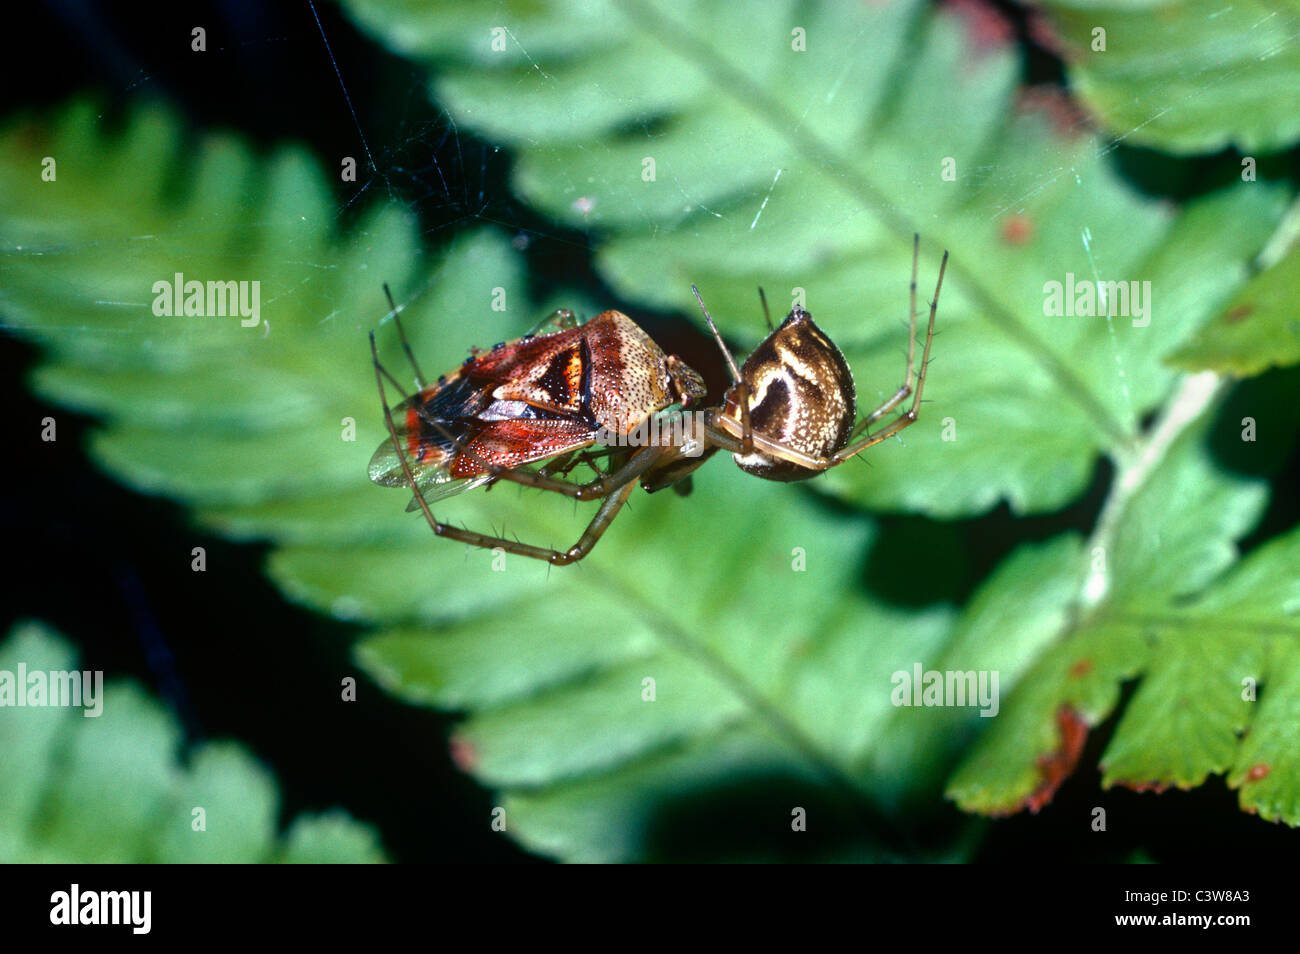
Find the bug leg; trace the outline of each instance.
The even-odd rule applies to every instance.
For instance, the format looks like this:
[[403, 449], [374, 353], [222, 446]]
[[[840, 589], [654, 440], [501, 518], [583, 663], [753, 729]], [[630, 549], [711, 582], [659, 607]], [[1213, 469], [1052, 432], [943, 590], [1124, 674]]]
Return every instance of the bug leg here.
[[559, 493], [581, 500], [589, 500], [607, 497], [628, 483], [633, 483], [667, 452], [673, 448], [669, 445], [652, 445], [637, 450], [626, 463], [598, 478], [584, 484], [576, 484], [531, 470], [496, 468], [493, 475], [501, 479]]
[[609, 472], [602, 469], [599, 464], [602, 457], [608, 457], [612, 451], [600, 452], [576, 451], [564, 454], [547, 462], [544, 466], [537, 469], [536, 473], [545, 477], [567, 477], [571, 471], [580, 464], [584, 464], [601, 476], [608, 476]]
[[[437, 430], [455, 447], [460, 443], [443, 423], [431, 417], [409, 396], [401, 385], [387, 369], [379, 362], [373, 331], [371, 335], [372, 357], [377, 377], [387, 378], [397, 392], [403, 402], [411, 404], [420, 420]], [[390, 433], [394, 430], [391, 426], [392, 418], [391, 410], [386, 401], [382, 380], [379, 386], [386, 420], [390, 426]], [[393, 445], [400, 448], [400, 439]]]
[[589, 452], [582, 452], [579, 456], [581, 462], [585, 464], [592, 470], [603, 477], [608, 476], [610, 471], [602, 469], [599, 463], [602, 457], [608, 460], [609, 454], [601, 454]]
[[568, 452], [548, 461], [545, 465], [538, 469], [538, 473], [548, 477], [553, 475], [566, 476], [579, 461], [576, 452]]
[[774, 326], [771, 319], [770, 312], [764, 290], [760, 285], [758, 291], [764, 315], [765, 321], [769, 334], [774, 331]]

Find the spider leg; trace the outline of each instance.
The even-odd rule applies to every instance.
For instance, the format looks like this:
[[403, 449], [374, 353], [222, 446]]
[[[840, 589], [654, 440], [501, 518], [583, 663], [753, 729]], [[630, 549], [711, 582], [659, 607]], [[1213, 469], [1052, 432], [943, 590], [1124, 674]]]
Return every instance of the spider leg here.
[[919, 256], [919, 233], [914, 233], [914, 240], [912, 270], [910, 286], [910, 308], [909, 335], [906, 370], [903, 384], [894, 395], [861, 420], [853, 429], [849, 436], [849, 441], [853, 440], [873, 423], [893, 410], [911, 393], [912, 387], [917, 330], [917, 308], [916, 299]]
[[[917, 420], [934, 333], [934, 328], [937, 306], [948, 259], [946, 250], [942, 259], [934, 297], [931, 303], [927, 331], [913, 398], [908, 410], [878, 432], [869, 434], [832, 455], [827, 466], [839, 464], [868, 448], [889, 438]], [[913, 332], [913, 339], [909, 347], [908, 383], [904, 387], [910, 387], [915, 336]]]
[[415, 379], [419, 390], [423, 390], [427, 379], [423, 375], [410, 346], [399, 316], [399, 310], [393, 299], [389, 285], [385, 282], [383, 287], [404, 351], [415, 373]]
[[733, 435], [717, 423], [721, 416], [717, 409], [711, 409], [706, 412], [704, 432], [708, 445], [733, 454], [741, 453], [746, 454], [755, 451], [784, 459], [811, 470], [823, 470], [831, 465], [829, 460], [809, 455], [754, 433], [750, 433], [750, 446], [746, 448], [744, 440]]
[[771, 319], [767, 301], [763, 288], [760, 286], [758, 290], [762, 307], [764, 313], [765, 321], [769, 334], [775, 330]]
[[580, 560], [588, 554], [608, 528], [635, 488], [637, 482], [633, 480], [625, 484], [621, 489], [609, 494], [578, 541], [567, 551], [561, 554], [553, 551], [548, 560], [555, 565], [566, 565]]
[[729, 369], [734, 386], [738, 389], [737, 397], [740, 407], [743, 453], [748, 455], [753, 449], [752, 431], [750, 419], [749, 393], [748, 386], [742, 377], [734, 358], [722, 338], [696, 286], [692, 284], [692, 290], [700, 306], [715, 340], [723, 354]]

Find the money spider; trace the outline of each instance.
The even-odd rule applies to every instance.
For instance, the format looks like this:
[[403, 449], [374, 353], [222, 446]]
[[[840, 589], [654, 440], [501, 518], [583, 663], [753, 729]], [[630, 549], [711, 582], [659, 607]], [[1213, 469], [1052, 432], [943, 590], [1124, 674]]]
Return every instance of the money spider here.
[[[370, 336], [374, 369], [389, 438], [374, 453], [368, 473], [377, 484], [410, 488], [414, 496], [407, 510], [420, 509], [435, 535], [563, 565], [583, 559], [603, 535], [638, 484], [651, 493], [669, 486], [686, 493], [691, 473], [718, 451], [727, 451], [745, 472], [778, 482], [810, 479], [900, 432], [918, 419], [948, 252], [943, 252], [918, 369], [916, 292], [920, 236], [913, 245], [908, 348], [903, 382], [891, 397], [858, 421], [855, 385], [846, 359], [805, 310], [797, 305], [759, 344], [740, 367], [724, 342], [695, 285], [692, 289], [731, 375], [720, 404], [696, 410], [707, 394], [702, 378], [680, 358], [665, 354], [626, 314], [608, 310], [580, 325], [571, 311], [561, 310], [550, 316], [559, 330], [500, 343], [487, 351], [475, 349], [460, 367], [426, 384], [393, 306], [394, 321], [419, 389], [410, 398], [380, 362], [373, 331]], [[602, 504], [576, 543], [564, 551], [444, 524], [434, 516], [431, 505], [446, 496], [504, 480]], [[565, 478], [580, 463], [599, 475], [586, 483]], [[404, 398], [394, 411], [388, 404], [385, 377]], [[665, 432], [648, 425], [671, 413], [675, 424]], [[910, 395], [910, 405], [876, 430], [870, 427], [899, 408]]]

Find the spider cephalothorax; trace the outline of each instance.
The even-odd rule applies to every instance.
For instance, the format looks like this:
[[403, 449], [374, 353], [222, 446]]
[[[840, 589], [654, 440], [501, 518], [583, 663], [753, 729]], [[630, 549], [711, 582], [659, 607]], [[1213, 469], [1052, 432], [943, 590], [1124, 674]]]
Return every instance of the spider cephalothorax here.
[[[812, 457], [827, 458], [846, 444], [856, 419], [856, 395], [850, 367], [840, 351], [813, 321], [810, 313], [796, 305], [784, 321], [750, 354], [740, 369], [741, 382], [728, 389], [718, 424], [734, 436], [743, 440], [742, 391], [748, 394], [750, 426], [754, 434]], [[733, 453], [736, 463], [748, 473], [771, 480], [796, 481], [816, 476], [820, 471], [755, 449], [752, 453]]]

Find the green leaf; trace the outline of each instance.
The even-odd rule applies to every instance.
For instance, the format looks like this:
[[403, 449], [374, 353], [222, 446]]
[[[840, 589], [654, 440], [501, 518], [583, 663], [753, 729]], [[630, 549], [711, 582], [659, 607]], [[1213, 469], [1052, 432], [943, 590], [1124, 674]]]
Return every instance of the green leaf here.
[[[195, 748], [185, 765], [177, 762], [181, 732], [170, 714], [132, 682], [102, 684], [102, 673], [91, 677], [94, 697], [84, 696], [80, 707], [67, 705], [19, 706], [9, 700], [0, 711], [0, 861], [25, 863], [252, 862], [286, 859], [341, 862], [384, 861], [376, 833], [340, 812], [325, 826], [300, 817], [283, 843], [275, 830], [278, 796], [274, 779], [242, 747], [224, 741]], [[0, 646], [0, 678], [67, 673], [81, 677], [73, 647], [37, 623], [19, 625]], [[204, 828], [195, 829], [199, 808]]]
[[[878, 773], [906, 779], [905, 794], [920, 801], [929, 795], [960, 756], [967, 752], [980, 730], [1001, 723], [1001, 699], [1021, 700], [1014, 692], [1036, 660], [1056, 642], [1069, 622], [1070, 606], [1078, 594], [1083, 542], [1076, 534], [1066, 534], [1041, 544], [1024, 544], [1012, 553], [983, 584], [954, 627], [950, 636], [932, 655], [915, 661], [924, 671], [997, 673], [995, 705], [976, 708], [902, 706], [895, 710], [874, 763]], [[917, 750], [918, 740], [941, 739], [945, 758], [925, 760]]]
[[[91, 452], [127, 483], [189, 503], [201, 524], [240, 538], [270, 541], [268, 571], [292, 599], [374, 629], [355, 651], [364, 667], [401, 698], [467, 712], [452, 742], [461, 766], [500, 793], [507, 833], [531, 848], [569, 860], [913, 856], [897, 806], [933, 796], [979, 716], [950, 733], [890, 702], [893, 675], [944, 658], [1021, 675], [998, 724], [1040, 685], [1032, 677], [1084, 586], [1078, 538], [1019, 551], [976, 601], [1002, 628], [944, 606], [904, 610], [863, 585], [862, 566], [881, 544], [875, 520], [792, 487], [753, 480], [724, 459], [700, 471], [691, 497], [637, 495], [589, 560], [564, 570], [437, 541], [402, 493], [370, 486], [365, 467], [383, 432], [365, 334], [376, 326], [384, 361], [402, 381], [412, 380], [386, 324], [380, 282], [394, 285], [417, 356], [431, 373], [459, 364], [467, 348], [519, 336], [546, 311], [528, 300], [523, 262], [499, 232], [467, 227], [437, 256], [420, 251], [416, 218], [399, 204], [368, 209], [344, 237], [322, 172], [294, 149], [259, 160], [229, 137], [185, 137], [163, 109], [135, 111], [121, 135], [105, 138], [88, 106], [46, 122], [28, 121], [0, 133], [5, 320], [39, 338], [48, 356], [33, 380], [44, 395], [102, 416]], [[921, 424], [817, 484], [849, 502], [953, 516], [980, 513], [1006, 498], [1017, 513], [1056, 508], [1076, 498], [1104, 453], [1127, 473], [1143, 464], [1141, 423], [1183, 380], [1163, 360], [1237, 290], [1287, 197], [1265, 183], [1223, 191], [1173, 211], [1125, 186], [1091, 137], [1062, 134], [1045, 114], [1015, 108], [1012, 52], [974, 49], [959, 20], [914, 4], [787, 6], [765, 19], [713, 4], [687, 9], [592, 3], [500, 8], [354, 6], [396, 48], [429, 58], [455, 121], [514, 148], [520, 195], [560, 223], [596, 230], [598, 268], [622, 295], [644, 304], [687, 309], [694, 280], [732, 338], [757, 341], [753, 287], [764, 283], [782, 303], [798, 287], [853, 363], [864, 408], [897, 388], [902, 372], [912, 229], [924, 225], [923, 295], [936, 274], [940, 246], [953, 249]], [[592, 508], [501, 484], [437, 504], [439, 518], [544, 544], [571, 544]], [[262, 323], [153, 314], [154, 284], [180, 272], [187, 278], [262, 281]], [[1043, 286], [1068, 277], [1152, 281], [1150, 321], [1049, 316]], [[834, 823], [835, 843], [786, 840], [794, 807]], [[327, 820], [297, 836], [280, 857], [318, 856]], [[1223, 503], [1240, 520], [1247, 504], [1211, 493], [1187, 506], [1189, 524]], [[1220, 559], [1218, 542], [1175, 533], [1169, 543]], [[793, 27], [805, 28], [823, 65], [790, 47]], [[34, 171], [56, 149], [59, 181], [40, 184]], [[755, 806], [752, 824], [735, 824], [740, 792]], [[493, 49], [493, 27], [505, 25], [505, 51]], [[1126, 672], [1122, 642], [1105, 646]], [[1192, 592], [1170, 573], [1166, 590]]]
[[1244, 0], [1227, 4], [1211, 0], [1043, 0], [1048, 20], [1039, 34], [1054, 37], [1067, 64], [1070, 84], [1116, 140], [1178, 153], [1212, 152], [1231, 146], [1248, 155], [1281, 150], [1300, 138], [1300, 113], [1294, 108], [1300, 89], [1300, 13], [1294, 4], [1272, 0]]
[[[1056, 509], [1081, 493], [1100, 453], [1117, 454], [1136, 438], [1139, 420], [1169, 394], [1177, 374], [1161, 362], [1244, 281], [1247, 263], [1273, 229], [1284, 195], [1259, 183], [1220, 193], [1177, 215], [1125, 187], [1097, 139], [1057, 130], [1047, 112], [1014, 109], [1017, 57], [1012, 48], [976, 42], [963, 19], [920, 3], [777, 5], [754, 17], [718, 4], [559, 2], [488, 11], [451, 3], [410, 8], [390, 0], [348, 0], [355, 18], [388, 44], [437, 68], [432, 93], [460, 123], [517, 150], [516, 189], [546, 215], [600, 236], [597, 263], [605, 279], [627, 298], [694, 312], [690, 284], [697, 283], [724, 333], [753, 344], [760, 337], [755, 288], [766, 285], [780, 310], [798, 294], [851, 361], [864, 412], [894, 392], [903, 377], [912, 232], [923, 233], [922, 295], [934, 288], [940, 247], [952, 250], [923, 417], [897, 441], [871, 449], [869, 474], [851, 466], [829, 473], [816, 487], [860, 505], [953, 517], [982, 513], [1006, 498], [1017, 513]], [[1150, 314], [1110, 319], [1054, 316], [1045, 307], [1045, 284], [1068, 276], [1080, 281], [1149, 282]], [[808, 51], [794, 50], [793, 29], [805, 30]]]
[[1241, 376], [1257, 375], [1270, 367], [1283, 367], [1300, 363], [1300, 246], [1296, 246], [1279, 261], [1255, 277], [1225, 304], [1217, 316], [1188, 343], [1170, 356], [1171, 365], [1190, 370], [1211, 370]]
[[[1202, 785], [1210, 775], [1227, 775], [1230, 785], [1241, 786], [1241, 807], [1293, 826], [1300, 825], [1300, 755], [1294, 746], [1296, 690], [1291, 664], [1300, 630], [1300, 583], [1293, 572], [1300, 554], [1300, 527], [1236, 564], [1235, 541], [1251, 529], [1263, 506], [1266, 492], [1258, 479], [1239, 477], [1215, 460], [1205, 439], [1210, 417], [1191, 415], [1180, 425], [1177, 401], [1129, 473], [1116, 479], [1131, 491], [1114, 495], [1086, 551], [1087, 571], [1060, 574], [1080, 585], [1079, 609], [1020, 682], [1021, 688], [952, 779], [948, 792], [964, 809], [994, 814], [1042, 806], [1072, 767], [1079, 748], [1067, 739], [1103, 722], [1115, 710], [1122, 682], [1138, 678], [1136, 694], [1123, 713], [1102, 758], [1104, 784], [1151, 790]], [[1203, 384], [1184, 389], [1188, 404], [1204, 403]]]
[[346, 812], [336, 809], [317, 815], [303, 815], [294, 820], [286, 836], [278, 860], [283, 863], [300, 864], [349, 864], [361, 862], [379, 863], [385, 860], [382, 850], [372, 832], [354, 822]]

